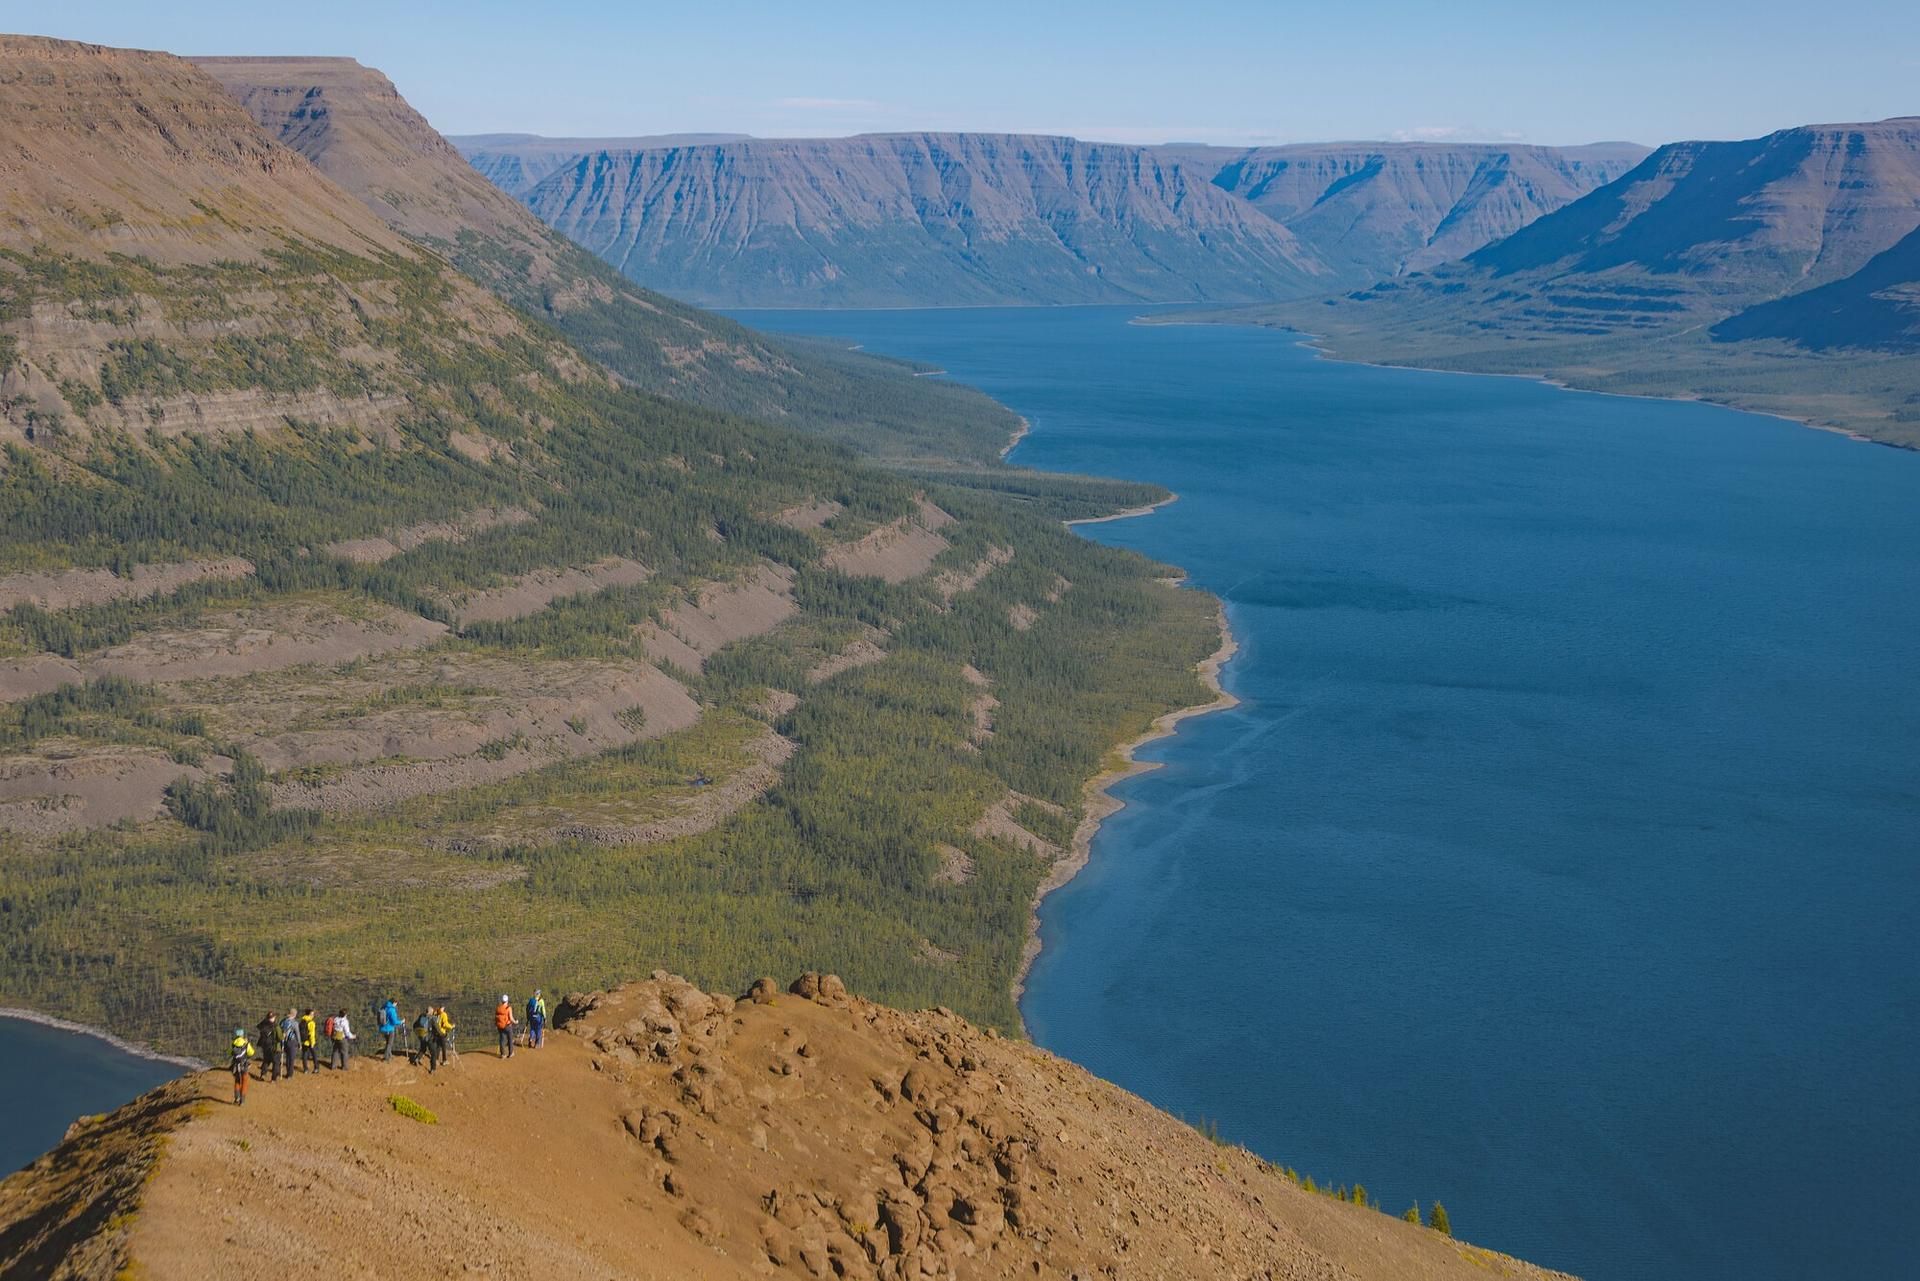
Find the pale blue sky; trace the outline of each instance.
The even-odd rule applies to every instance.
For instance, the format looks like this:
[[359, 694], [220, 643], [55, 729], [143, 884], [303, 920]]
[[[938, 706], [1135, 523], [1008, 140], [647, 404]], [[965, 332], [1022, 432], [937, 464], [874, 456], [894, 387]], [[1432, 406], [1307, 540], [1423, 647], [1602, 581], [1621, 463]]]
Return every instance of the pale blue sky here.
[[1544, 143], [1746, 137], [1795, 124], [1920, 114], [1920, 1], [1627, 0], [1579, 5], [1478, 0], [1297, 4], [1212, 0], [1150, 5], [1120, 0], [980, 0], [970, 3], [709, 0], [541, 5], [483, 0], [324, 0], [317, 4], [216, 0], [0, 0], [0, 28], [178, 52], [344, 54], [381, 68], [442, 132], [517, 131], [593, 135], [722, 130], [780, 137], [901, 129], [1029, 131], [1147, 142], [1177, 140], [1235, 143], [1402, 137], [1517, 139]]

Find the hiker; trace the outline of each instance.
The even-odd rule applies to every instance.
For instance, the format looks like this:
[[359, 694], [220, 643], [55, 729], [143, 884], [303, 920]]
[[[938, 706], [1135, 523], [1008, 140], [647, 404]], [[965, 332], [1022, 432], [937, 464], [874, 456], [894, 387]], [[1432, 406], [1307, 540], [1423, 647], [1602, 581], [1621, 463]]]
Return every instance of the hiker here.
[[278, 1011], [270, 1011], [256, 1027], [257, 1043], [261, 1056], [259, 1071], [261, 1079], [277, 1081], [280, 1075], [281, 1049], [280, 1039], [281, 1021]]
[[295, 1063], [299, 1038], [299, 1025], [295, 1008], [290, 1005], [288, 1012], [280, 1021], [278, 1041], [283, 1067], [283, 1075], [290, 1080], [294, 1074]]
[[452, 1058], [457, 1057], [456, 1032], [456, 1025], [446, 1005], [441, 1005], [438, 1009], [435, 1026], [437, 1046], [441, 1062], [443, 1066]]
[[343, 1071], [348, 1069], [352, 1042], [355, 1038], [351, 1028], [346, 1008], [341, 1008], [337, 1014], [328, 1020], [328, 1035], [332, 1044], [332, 1049], [329, 1066]]
[[303, 1074], [310, 1072], [317, 1073], [319, 1069], [317, 1054], [318, 1027], [314, 1008], [310, 1007], [300, 1016], [299, 1023], [300, 1061]]
[[435, 1020], [433, 1008], [427, 1005], [416, 1018], [413, 1025], [417, 1047], [416, 1065], [420, 1058], [424, 1058], [429, 1072], [433, 1071], [436, 1065], [436, 1056], [434, 1040]]
[[255, 1047], [249, 1042], [244, 1028], [235, 1027], [232, 1038], [229, 1063], [234, 1085], [234, 1106], [243, 1105], [245, 1097], [250, 1064], [256, 1053]]
[[403, 1030], [404, 1024], [395, 1001], [389, 997], [378, 1010], [378, 1030], [383, 1034], [385, 1042], [382, 1057], [383, 1062], [390, 1061], [393, 1054], [395, 1037]]
[[513, 1056], [514, 1046], [513, 1042], [514, 1030], [518, 1024], [509, 996], [503, 992], [495, 1011], [495, 1021], [499, 1047], [498, 1054], [500, 1058], [509, 1059]]
[[527, 1044], [532, 1048], [538, 1049], [544, 1047], [544, 1030], [547, 1014], [547, 1007], [540, 989], [536, 989], [527, 1004]]

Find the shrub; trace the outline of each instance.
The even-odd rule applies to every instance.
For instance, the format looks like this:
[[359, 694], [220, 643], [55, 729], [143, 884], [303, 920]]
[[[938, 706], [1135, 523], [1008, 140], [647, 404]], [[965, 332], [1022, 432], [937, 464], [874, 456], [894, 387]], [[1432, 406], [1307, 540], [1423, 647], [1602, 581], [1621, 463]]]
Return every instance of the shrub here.
[[436, 1114], [406, 1096], [396, 1094], [389, 1097], [388, 1101], [393, 1110], [403, 1116], [420, 1123], [430, 1125], [439, 1123]]

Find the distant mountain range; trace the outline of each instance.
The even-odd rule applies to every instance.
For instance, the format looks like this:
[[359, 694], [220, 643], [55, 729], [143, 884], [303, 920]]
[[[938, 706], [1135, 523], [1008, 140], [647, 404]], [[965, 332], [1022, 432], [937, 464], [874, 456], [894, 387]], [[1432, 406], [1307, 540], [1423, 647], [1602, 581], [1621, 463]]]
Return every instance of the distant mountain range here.
[[448, 137], [448, 141], [473, 159], [474, 167], [502, 189], [515, 194], [524, 193], [550, 173], [589, 152], [604, 150], [622, 151], [706, 145], [748, 140], [749, 135], [733, 133], [681, 133], [618, 138], [553, 138], [523, 133], [495, 133]]
[[1634, 143], [1605, 143], [1563, 148], [1483, 143], [1361, 143], [1235, 148], [1167, 145], [1156, 150], [1208, 175], [1211, 183], [1240, 197], [1285, 226], [1347, 282], [1362, 284], [1451, 261], [1508, 235], [1634, 168], [1649, 150]]
[[540, 139], [515, 134], [452, 139], [478, 170], [638, 282], [703, 304], [805, 306], [1251, 301], [1315, 296], [1360, 285], [1472, 251], [1622, 173], [1647, 153], [1631, 143], [1562, 149], [1477, 144], [1336, 144], [1244, 150], [1185, 145], [1138, 147], [1042, 136], [900, 134], [824, 140]]
[[1335, 353], [1383, 362], [1547, 375], [1599, 389], [1707, 396], [1903, 443], [1920, 443], [1920, 372], [1910, 358], [1920, 346], [1920, 116], [1878, 122], [1804, 126], [1745, 141], [1676, 143], [1657, 149], [1630, 172], [1464, 258], [1323, 301], [1280, 304], [1238, 315], [1316, 332]]
[[[1321, 292], [1338, 284], [1324, 264], [1285, 228], [1183, 165], [1148, 148], [1083, 142], [1068, 138], [985, 134], [893, 134], [840, 139], [752, 140], [691, 146], [596, 146], [515, 191], [535, 213], [639, 282], [702, 304], [897, 306], [1205, 300], [1238, 303]], [[469, 145], [468, 159], [491, 175], [527, 172], [528, 143], [509, 151]]]
[[1891, 441], [1920, 442], [1920, 375], [1897, 358], [1920, 350], [1920, 117], [1804, 127], [1752, 140], [1553, 148], [1506, 144], [1336, 143], [1238, 149], [1189, 144], [1133, 147], [1049, 137], [903, 134], [825, 140], [557, 139], [501, 134], [454, 140], [472, 165], [633, 281], [712, 305], [883, 306], [1211, 301], [1247, 307], [1230, 315], [1315, 332], [1336, 352], [1382, 362], [1543, 375], [1610, 390], [1713, 397]]

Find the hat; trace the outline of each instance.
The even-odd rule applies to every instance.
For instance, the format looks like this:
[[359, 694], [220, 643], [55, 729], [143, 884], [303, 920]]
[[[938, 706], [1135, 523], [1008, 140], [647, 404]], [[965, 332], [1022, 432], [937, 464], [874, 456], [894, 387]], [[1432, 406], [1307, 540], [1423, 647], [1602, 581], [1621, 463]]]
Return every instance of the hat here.
[[508, 1002], [510, 999], [507, 993], [502, 993], [500, 999], [503, 1002]]
[[235, 1027], [233, 1034], [236, 1039], [240, 1039], [244, 1038], [245, 1033], [243, 1028]]

